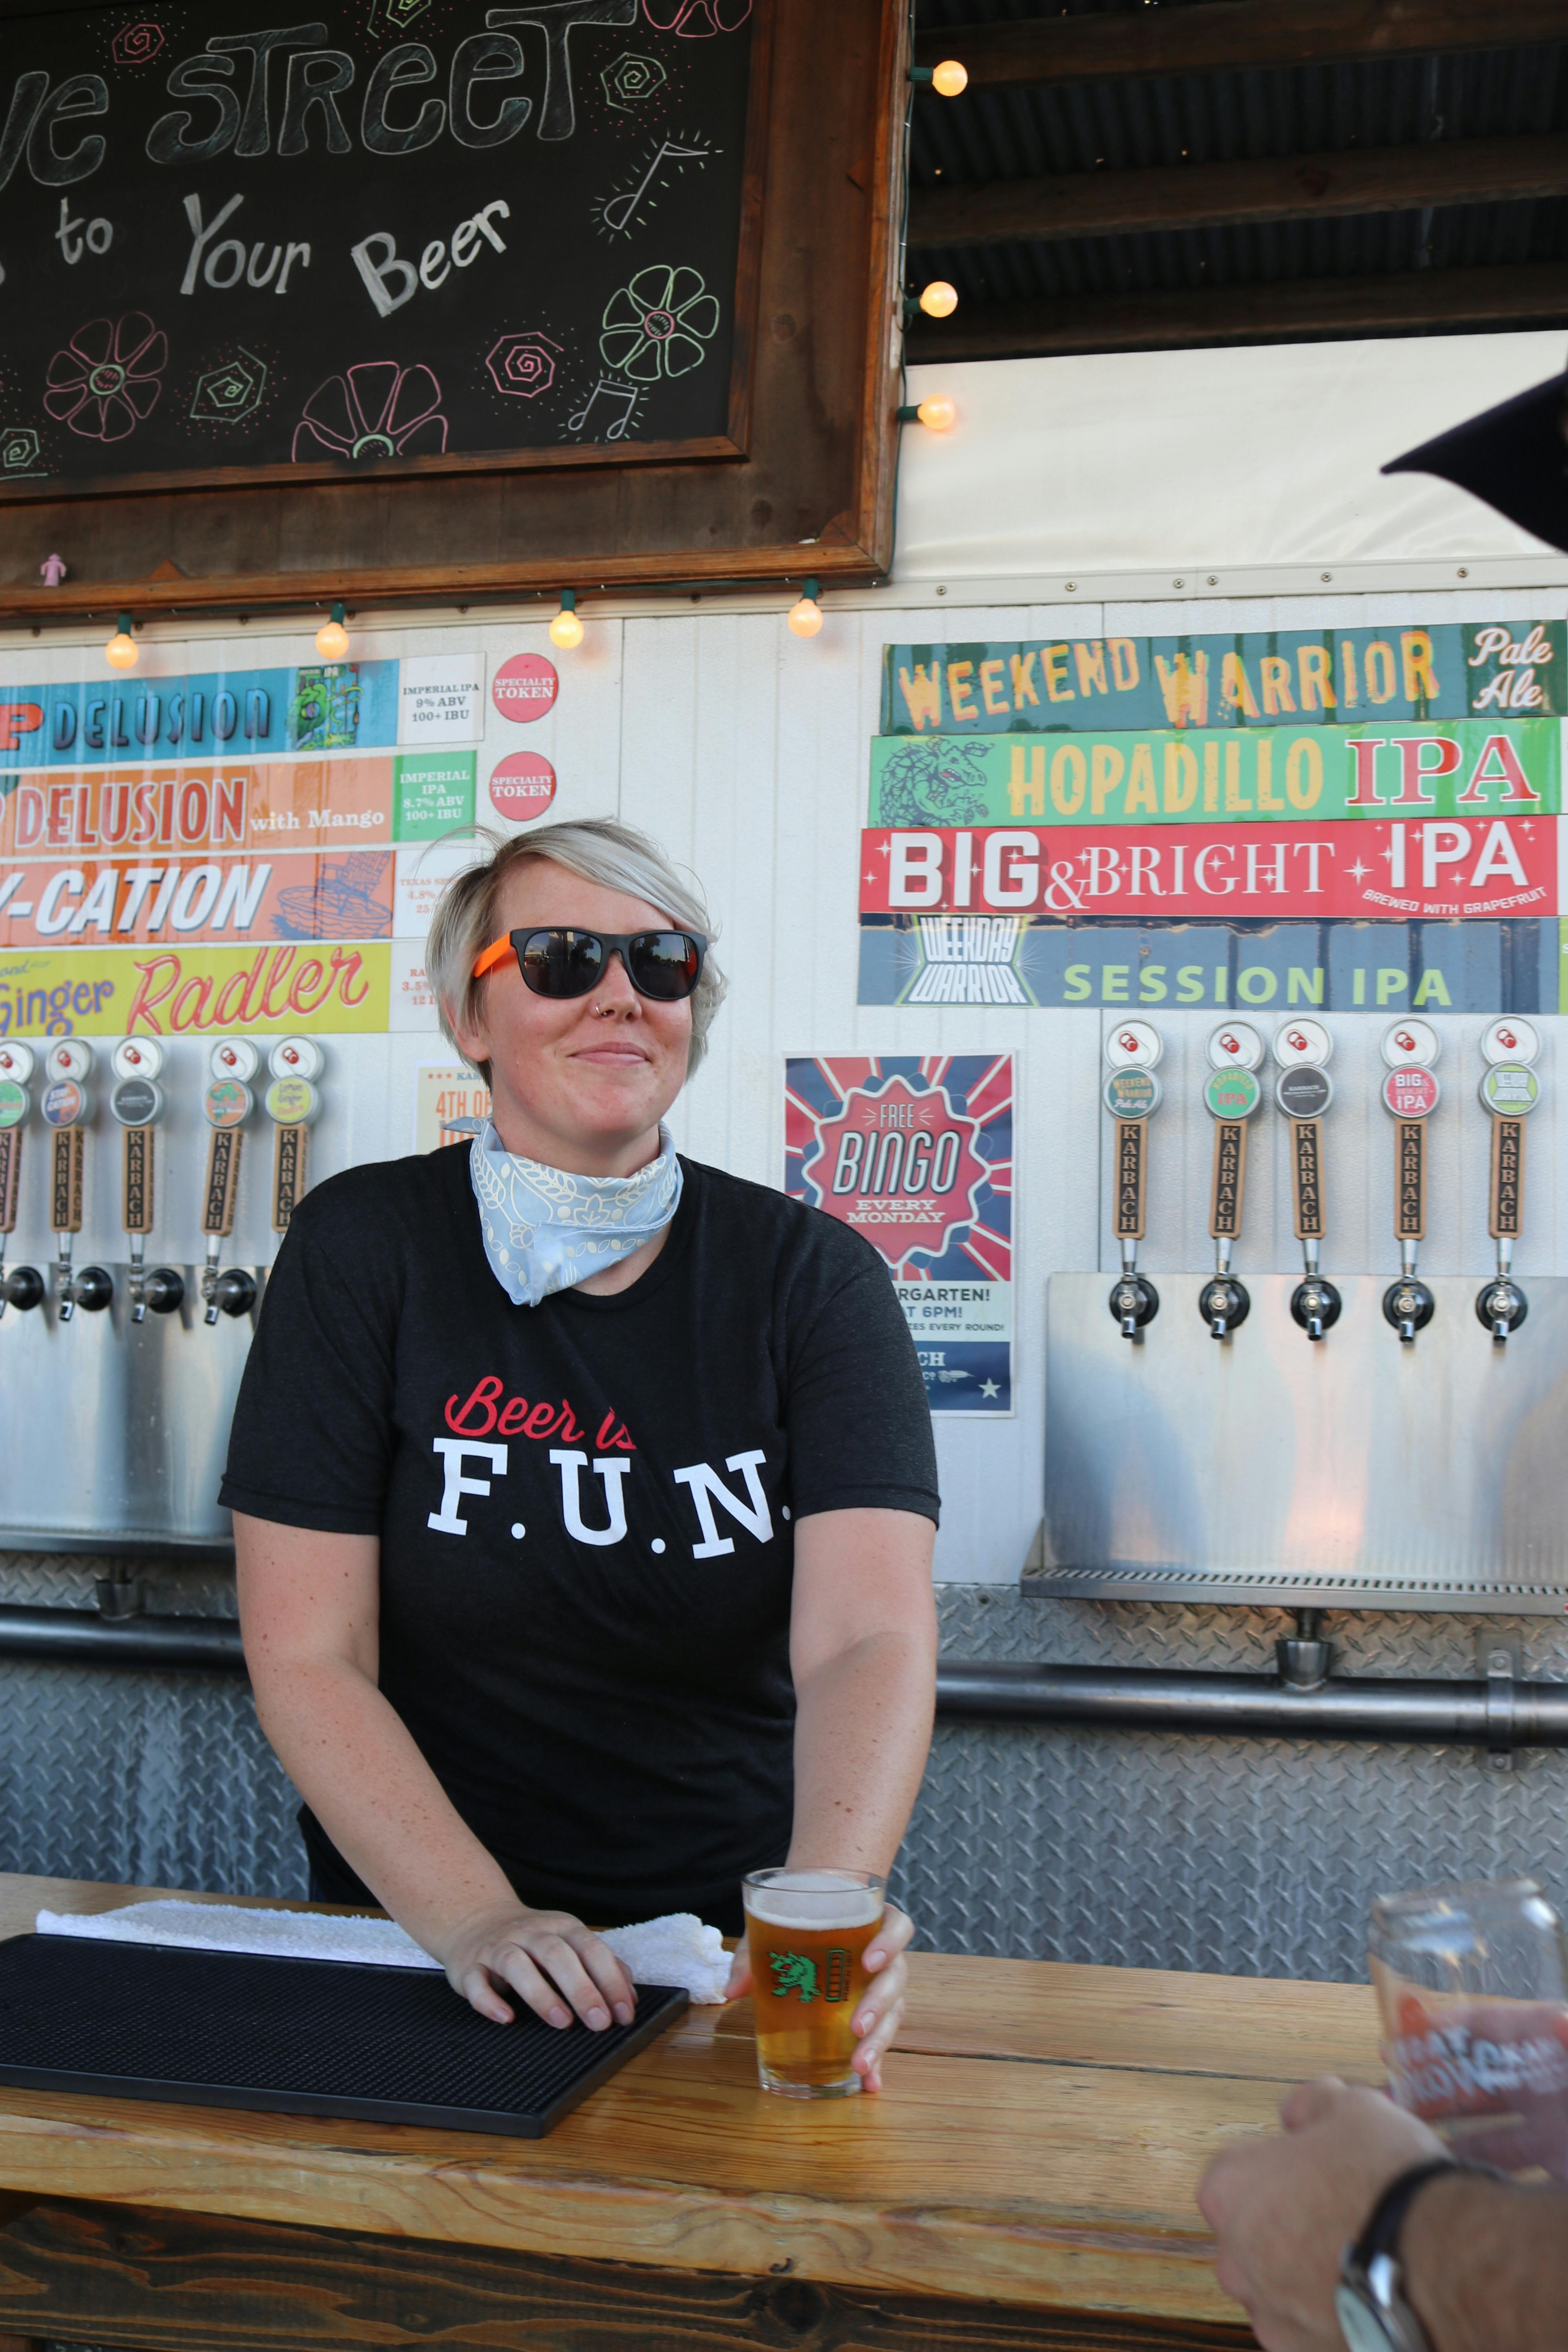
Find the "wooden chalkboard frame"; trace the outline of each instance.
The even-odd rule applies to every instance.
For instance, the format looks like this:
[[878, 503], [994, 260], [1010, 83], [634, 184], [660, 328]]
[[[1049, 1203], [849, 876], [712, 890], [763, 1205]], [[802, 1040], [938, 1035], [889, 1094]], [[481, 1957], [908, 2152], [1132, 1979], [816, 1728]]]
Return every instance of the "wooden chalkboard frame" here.
[[[331, 468], [289, 468], [287, 482], [244, 470], [222, 486], [136, 481], [82, 498], [46, 484], [37, 498], [0, 507], [0, 618], [40, 622], [130, 611], [137, 617], [319, 606], [338, 597], [360, 608], [664, 586], [875, 579], [890, 562], [898, 373], [902, 342], [900, 247], [909, 32], [904, 0], [756, 0], [734, 368], [728, 433], [710, 444], [608, 449], [599, 445], [386, 465], [347, 481]], [[58, 551], [69, 568], [60, 586], [40, 585], [39, 564]], [[0, 0], [0, 17], [40, 14], [40, 0]], [[44, 0], [67, 14], [101, 0]]]
[[[668, 441], [572, 445], [466, 452], [371, 461], [374, 479], [383, 481], [416, 476], [666, 462], [743, 457], [750, 426], [763, 192], [765, 180], [772, 18], [779, 0], [752, 0], [751, 52], [727, 428], [725, 434]], [[267, 483], [338, 482], [343, 478], [341, 465], [291, 461], [256, 467], [219, 467], [0, 485], [0, 511], [13, 505], [168, 490], [179, 492], [252, 487]], [[93, 13], [114, 8], [115, 0], [0, 0], [0, 24], [10, 18]]]

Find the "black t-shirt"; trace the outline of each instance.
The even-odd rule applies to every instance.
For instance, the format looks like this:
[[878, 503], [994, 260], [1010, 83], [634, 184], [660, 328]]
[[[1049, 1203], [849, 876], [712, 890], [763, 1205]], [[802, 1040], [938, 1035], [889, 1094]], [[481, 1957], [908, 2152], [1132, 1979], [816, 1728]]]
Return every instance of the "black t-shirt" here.
[[[738, 1926], [740, 1875], [784, 1858], [791, 1831], [793, 1695], [787, 1652], [795, 1521], [823, 1509], [871, 1506], [937, 1517], [934, 1442], [915, 1353], [885, 1265], [865, 1240], [821, 1213], [721, 1171], [685, 1160], [683, 1196], [664, 1249], [642, 1278], [613, 1297], [563, 1290], [533, 1309], [510, 1303], [485, 1259], [466, 1145], [342, 1172], [310, 1193], [297, 1210], [273, 1270], [237, 1403], [221, 1502], [265, 1521], [380, 1538], [380, 1683], [459, 1812], [530, 1904], [566, 1908], [602, 1926], [687, 1908], [721, 1926]], [[361, 1899], [360, 1885], [307, 1811], [300, 1818], [318, 1878], [341, 1900]]]

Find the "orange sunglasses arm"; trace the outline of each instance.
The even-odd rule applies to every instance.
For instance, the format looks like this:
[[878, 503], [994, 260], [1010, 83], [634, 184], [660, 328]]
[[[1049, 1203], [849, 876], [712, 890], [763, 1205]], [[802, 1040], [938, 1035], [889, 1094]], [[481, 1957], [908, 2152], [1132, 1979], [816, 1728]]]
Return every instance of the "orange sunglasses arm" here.
[[501, 962], [509, 953], [513, 952], [510, 936], [507, 935], [494, 941], [480, 953], [473, 965], [472, 977], [477, 979], [483, 976]]

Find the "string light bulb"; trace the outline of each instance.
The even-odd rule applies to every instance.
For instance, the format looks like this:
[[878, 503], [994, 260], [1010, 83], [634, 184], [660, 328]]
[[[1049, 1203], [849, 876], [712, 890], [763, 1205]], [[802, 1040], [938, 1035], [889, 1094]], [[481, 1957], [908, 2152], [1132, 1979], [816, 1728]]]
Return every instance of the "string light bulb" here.
[[933, 88], [938, 94], [949, 99], [961, 94], [968, 86], [967, 69], [956, 59], [945, 59], [933, 68], [912, 67], [909, 68], [909, 79], [913, 83]]
[[802, 638], [812, 638], [821, 631], [824, 617], [820, 606], [820, 582], [815, 577], [807, 577], [803, 583], [802, 594], [787, 614], [787, 624], [792, 633]]
[[949, 281], [936, 280], [927, 284], [919, 296], [919, 309], [933, 320], [949, 317], [957, 308], [959, 297], [956, 290]]
[[952, 429], [959, 417], [956, 403], [946, 394], [929, 394], [918, 404], [900, 405], [896, 413], [898, 421], [902, 424], [918, 422], [933, 433], [944, 433]]
[[132, 637], [131, 616], [122, 614], [118, 616], [116, 633], [105, 646], [105, 657], [111, 667], [127, 672], [135, 667], [139, 659], [139, 649]]
[[318, 632], [315, 638], [316, 650], [323, 660], [335, 663], [345, 659], [351, 646], [345, 625], [345, 607], [342, 602], [334, 602], [331, 607], [330, 618]]
[[568, 589], [561, 592], [560, 609], [549, 625], [549, 635], [552, 644], [562, 650], [572, 650], [581, 645], [584, 634], [584, 625], [575, 610], [576, 602], [575, 592]]

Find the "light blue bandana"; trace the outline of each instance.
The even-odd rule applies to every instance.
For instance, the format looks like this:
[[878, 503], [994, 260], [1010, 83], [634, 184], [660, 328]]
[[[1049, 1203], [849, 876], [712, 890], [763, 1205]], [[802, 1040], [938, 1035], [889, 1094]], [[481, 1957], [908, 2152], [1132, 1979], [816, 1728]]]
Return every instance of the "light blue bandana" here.
[[575, 1286], [645, 1244], [673, 1220], [681, 1196], [683, 1174], [668, 1128], [659, 1126], [660, 1152], [654, 1160], [627, 1178], [595, 1178], [571, 1173], [507, 1152], [492, 1122], [487, 1122], [470, 1145], [470, 1176], [479, 1210], [483, 1244], [492, 1272], [513, 1303], [535, 1307], [552, 1294]]

